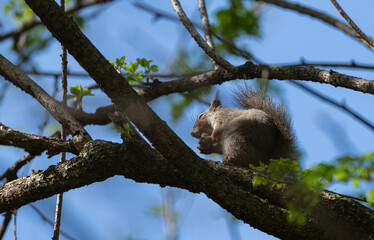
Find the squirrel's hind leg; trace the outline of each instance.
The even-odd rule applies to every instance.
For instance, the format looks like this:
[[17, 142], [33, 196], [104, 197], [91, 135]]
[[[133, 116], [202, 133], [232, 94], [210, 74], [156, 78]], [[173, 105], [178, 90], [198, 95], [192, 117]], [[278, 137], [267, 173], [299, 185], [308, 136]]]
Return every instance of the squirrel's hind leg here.
[[250, 163], [258, 167], [260, 161], [266, 163], [268, 160], [264, 155], [243, 136], [237, 132], [232, 132], [234, 133], [229, 133], [225, 136], [223, 144], [223, 155], [224, 153], [223, 163], [229, 165], [233, 165], [242, 166], [248, 168]]

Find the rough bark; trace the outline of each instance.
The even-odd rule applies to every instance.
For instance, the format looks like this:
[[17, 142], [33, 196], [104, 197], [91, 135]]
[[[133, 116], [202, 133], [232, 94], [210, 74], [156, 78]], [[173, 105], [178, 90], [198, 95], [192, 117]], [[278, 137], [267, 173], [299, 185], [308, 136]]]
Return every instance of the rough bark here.
[[183, 188], [195, 193], [203, 192], [210, 198], [238, 218], [256, 228], [283, 239], [372, 239], [374, 231], [374, 218], [373, 211], [358, 203], [344, 198], [330, 198], [328, 194], [322, 195], [320, 202], [309, 217], [306, 225], [302, 227], [287, 222], [286, 217], [284, 190], [275, 190], [264, 186], [253, 188], [251, 182], [253, 175], [252, 170], [226, 166], [216, 162], [203, 160], [207, 167], [200, 167], [203, 177], [192, 185], [185, 174], [174, 167], [167, 159], [144, 143], [135, 141], [130, 141], [123, 145], [102, 141], [94, 141], [86, 144], [79, 156], [68, 161], [49, 168], [43, 171], [37, 171], [29, 176], [17, 179], [0, 187], [0, 212], [20, 207], [28, 203], [54, 195], [60, 192], [84, 186], [95, 182], [102, 181], [117, 174], [136, 181]]
[[84, 143], [92, 139], [79, 122], [70, 115], [62, 105], [53, 98], [46, 92], [20, 69], [15, 66], [4, 57], [0, 53], [0, 74], [6, 79], [22, 90], [29, 94], [37, 100], [61, 125], [68, 130], [73, 137], [74, 144], [75, 144], [77, 149], [83, 148]]
[[127, 82], [113, 67], [87, 38], [80, 30], [70, 17], [66, 16], [56, 3], [51, 0], [42, 1], [32, 0], [25, 1], [41, 19], [52, 34], [58, 40], [67, 48], [69, 52], [99, 85], [102, 90], [135, 125], [144, 135], [163, 155], [169, 159], [174, 159], [173, 164], [177, 165], [180, 169], [184, 169], [185, 173], [190, 175], [192, 181], [200, 176], [197, 165], [203, 164], [192, 150], [168, 127], [166, 123], [159, 118], [146, 103], [131, 87]]
[[[285, 207], [286, 202], [283, 190], [276, 190], [263, 186], [254, 189], [251, 184], [253, 174], [251, 170], [225, 166], [219, 163], [200, 159], [156, 116], [146, 104], [143, 98], [139, 97], [90, 42], [73, 22], [60, 9], [54, 1], [50, 0], [39, 1], [35, 0], [25, 0], [38, 15], [52, 33], [69, 51], [112, 100], [144, 134], [159, 151], [152, 149], [144, 142], [129, 141], [122, 145], [101, 141], [88, 142], [78, 156], [68, 161], [7, 183], [0, 187], [0, 212], [20, 207], [31, 202], [92, 183], [104, 180], [115, 175], [120, 175], [138, 182], [145, 182], [182, 188], [195, 193], [202, 192], [236, 217], [256, 228], [273, 235], [285, 239], [372, 239], [374, 231], [374, 215], [372, 210], [355, 202], [342, 198], [330, 199], [328, 195], [322, 195], [320, 202], [308, 218], [307, 224], [301, 228], [286, 221], [287, 211]], [[207, 74], [217, 77], [211, 80], [220, 83], [226, 79], [263, 77], [285, 79], [291, 76], [306, 80], [321, 81], [332, 84], [348, 86], [353, 89], [359, 88], [365, 92], [374, 93], [373, 84], [368, 80], [351, 78], [340, 80], [343, 75], [336, 75], [332, 72], [318, 70], [311, 68], [283, 68], [271, 66], [256, 65], [249, 63], [237, 68], [234, 74], [219, 70]], [[206, 80], [196, 78], [195, 86]], [[183, 91], [189, 91], [189, 86], [185, 85]], [[194, 84], [181, 81], [177, 84]], [[309, 73], [314, 73], [310, 78]]]
[[52, 156], [57, 154], [61, 152], [67, 152], [78, 153], [74, 147], [72, 142], [65, 141], [57, 138], [51, 138], [30, 134], [22, 133], [18, 131], [13, 130], [0, 123], [0, 145], [8, 145], [17, 147], [25, 149], [28, 152], [34, 155], [38, 155], [45, 150], [48, 150], [47, 155]]
[[343, 74], [330, 70], [324, 70], [311, 67], [281, 66], [264, 65], [248, 62], [235, 68], [236, 75], [220, 69], [203, 73], [193, 76], [172, 81], [156, 83], [149, 88], [143, 90], [140, 95], [149, 101], [158, 97], [173, 93], [188, 92], [199, 88], [223, 83], [235, 79], [247, 79], [249, 80], [259, 78], [282, 80], [298, 80], [316, 82], [327, 84], [337, 87], [342, 87], [366, 93], [374, 94], [374, 81], [372, 81], [356, 77]]

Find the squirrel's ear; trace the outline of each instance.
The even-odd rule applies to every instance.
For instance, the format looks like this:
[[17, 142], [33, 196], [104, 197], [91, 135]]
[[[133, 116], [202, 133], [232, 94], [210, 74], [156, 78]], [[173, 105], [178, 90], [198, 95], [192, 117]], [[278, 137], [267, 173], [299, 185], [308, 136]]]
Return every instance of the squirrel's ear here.
[[222, 105], [220, 100], [219, 99], [218, 95], [218, 91], [217, 91], [211, 104], [212, 105], [209, 107], [214, 109]]

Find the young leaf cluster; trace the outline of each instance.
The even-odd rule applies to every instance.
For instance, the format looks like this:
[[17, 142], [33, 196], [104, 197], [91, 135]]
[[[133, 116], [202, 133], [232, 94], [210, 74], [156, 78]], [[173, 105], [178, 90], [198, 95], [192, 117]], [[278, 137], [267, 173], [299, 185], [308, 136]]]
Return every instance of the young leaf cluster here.
[[216, 14], [217, 23], [213, 25], [213, 29], [222, 36], [229, 41], [233, 41], [237, 38], [243, 35], [249, 35], [254, 36], [258, 35], [259, 31], [259, 18], [256, 12], [256, 7], [249, 6], [245, 4], [240, 0], [230, 0], [231, 4], [230, 8], [226, 8], [219, 11]]
[[[114, 62], [113, 61], [109, 61], [109, 62], [119, 73], [123, 74], [126, 80], [131, 84], [144, 84], [143, 79], [143, 72], [145, 76], [146, 80], [147, 85], [148, 84], [150, 80], [154, 80], [153, 76], [151, 76], [151, 72], [158, 72], [158, 66], [156, 65], [151, 65], [152, 60], [148, 60], [144, 58], [137, 58], [135, 63], [131, 61], [127, 64], [125, 61], [127, 57], [123, 56], [120, 58], [116, 58]], [[138, 71], [139, 66], [141, 66], [144, 70], [142, 71]]]
[[126, 138], [131, 139], [130, 130], [129, 132], [130, 126], [129, 128], [129, 123], [126, 123], [125, 125], [124, 123], [122, 127], [118, 129], [119, 132], [126, 137]]
[[[359, 187], [360, 181], [370, 181], [374, 172], [374, 153], [356, 157], [346, 156], [338, 159], [330, 164], [319, 164], [314, 167], [309, 169], [301, 170], [298, 162], [287, 159], [272, 160], [268, 165], [262, 163], [257, 167], [250, 165], [250, 167], [260, 173], [252, 179], [252, 185], [255, 187], [262, 185], [269, 185], [273, 188], [275, 187], [280, 188], [285, 184], [289, 185], [286, 194], [289, 201], [287, 205], [288, 211], [288, 220], [299, 225], [305, 224], [306, 216], [319, 201], [320, 194], [327, 186], [333, 182], [352, 182], [355, 187]], [[374, 188], [366, 192], [367, 197], [366, 201], [370, 204], [374, 204]], [[340, 197], [337, 193], [334, 197]]]
[[254, 187], [261, 185], [268, 185], [270, 178], [272, 185], [271, 183], [271, 187], [281, 188], [285, 183], [293, 181], [299, 175], [301, 170], [299, 166], [299, 162], [295, 160], [291, 160], [287, 158], [281, 158], [278, 160], [271, 160], [269, 164], [267, 165], [260, 162], [260, 166], [255, 166], [250, 163], [250, 168], [256, 171], [264, 174], [260, 176], [255, 176], [252, 182]]
[[82, 103], [83, 99], [83, 97], [88, 96], [93, 96], [95, 95], [91, 93], [91, 89], [85, 88], [79, 85], [76, 85], [70, 88], [70, 93], [72, 94], [68, 94], [67, 97], [69, 99], [73, 99], [77, 102], [79, 109], [79, 110], [83, 111]]

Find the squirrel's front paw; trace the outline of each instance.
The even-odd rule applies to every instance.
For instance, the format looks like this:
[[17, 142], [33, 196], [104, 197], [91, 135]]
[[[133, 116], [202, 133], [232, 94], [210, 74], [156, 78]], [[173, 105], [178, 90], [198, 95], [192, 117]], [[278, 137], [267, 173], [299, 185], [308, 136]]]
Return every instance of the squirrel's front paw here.
[[214, 152], [214, 143], [212, 138], [208, 136], [209, 137], [202, 137], [199, 141], [199, 146], [197, 148], [199, 149], [200, 153], [205, 154], [210, 154]]

